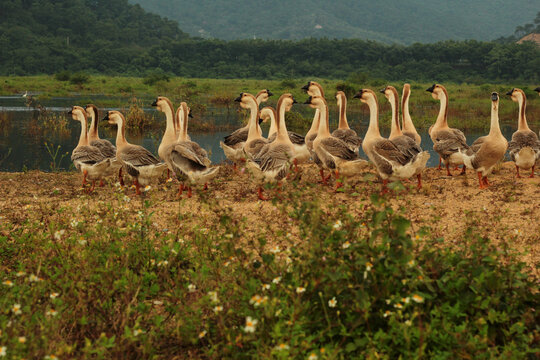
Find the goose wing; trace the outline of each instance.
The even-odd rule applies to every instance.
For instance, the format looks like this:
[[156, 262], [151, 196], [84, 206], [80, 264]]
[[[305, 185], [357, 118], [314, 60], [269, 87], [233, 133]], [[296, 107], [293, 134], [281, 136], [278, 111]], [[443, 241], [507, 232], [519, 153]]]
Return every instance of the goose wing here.
[[[305, 140], [304, 136], [294, 132], [288, 131], [288, 134], [289, 138], [294, 145], [303, 145], [305, 144]], [[274, 132], [268, 139], [268, 143], [274, 142], [277, 137], [277, 132]]]
[[262, 148], [260, 152], [254, 160], [255, 164], [256, 162], [261, 170], [261, 171], [266, 172], [279, 171], [275, 178], [280, 179], [287, 175], [289, 162], [292, 157], [292, 151], [290, 147], [286, 144], [269, 144]]
[[358, 149], [362, 144], [362, 138], [358, 136], [356, 132], [354, 130], [350, 129], [337, 129], [331, 134], [334, 138], [335, 137], [344, 141], [347, 145], [353, 149]]
[[136, 145], [132, 145], [120, 152], [119, 156], [121, 161], [135, 167], [154, 165], [160, 164], [160, 160], [153, 155], [150, 151], [141, 146]]
[[190, 144], [182, 143], [177, 143], [172, 145], [171, 144], [171, 149], [166, 158], [168, 163], [171, 167], [174, 172], [178, 174], [179, 172], [184, 173], [191, 172], [204, 171], [207, 167], [204, 162], [204, 158], [202, 158], [191, 148]]
[[94, 140], [90, 142], [90, 146], [92, 146], [96, 147], [102, 152], [104, 156], [108, 158], [112, 158], [116, 156], [116, 148], [110, 141], [103, 139], [97, 139], [99, 140]]
[[230, 147], [234, 146], [246, 141], [248, 137], [248, 128], [247, 126], [236, 130], [229, 135], [224, 137], [224, 144]]
[[95, 164], [100, 162], [106, 159], [106, 158], [98, 148], [93, 146], [79, 146], [73, 150], [71, 158], [72, 162], [76, 162], [88, 164]]
[[411, 160], [411, 156], [406, 152], [402, 151], [393, 140], [383, 139], [373, 145], [373, 151], [378, 155], [383, 158], [390, 162], [393, 162], [403, 166], [407, 164]]
[[531, 147], [536, 154], [540, 153], [540, 142], [537, 135], [532, 131], [516, 131], [512, 136], [512, 140], [508, 144], [508, 150], [510, 154], [511, 159], [515, 162], [515, 155], [522, 149], [526, 147]]
[[268, 143], [267, 139], [261, 138], [260, 138], [249, 142], [244, 145], [244, 150], [249, 154], [253, 156], [256, 156], [261, 150], [264, 146], [268, 144]]
[[445, 130], [439, 131], [435, 134], [434, 144], [433, 148], [436, 152], [440, 154], [443, 159], [447, 159], [449, 157], [453, 154], [459, 152], [463, 150], [468, 151], [469, 147], [466, 142], [466, 139], [464, 135], [460, 130], [454, 129]]
[[[358, 154], [347, 146], [347, 145], [343, 140], [336, 138], [330, 136], [322, 139], [319, 146], [323, 148], [327, 152], [334, 157], [339, 158], [343, 160], [354, 160], [358, 158]], [[319, 157], [321, 155], [318, 153]]]
[[421, 147], [417, 144], [415, 140], [407, 136], [403, 135], [392, 139], [391, 141], [409, 160], [414, 158], [418, 154], [422, 151]]

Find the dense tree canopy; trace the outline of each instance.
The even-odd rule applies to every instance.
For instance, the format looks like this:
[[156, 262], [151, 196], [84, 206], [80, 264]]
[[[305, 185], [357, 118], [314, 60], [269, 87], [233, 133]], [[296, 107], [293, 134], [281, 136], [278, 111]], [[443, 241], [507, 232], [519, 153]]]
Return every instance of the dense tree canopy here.
[[209, 40], [190, 38], [178, 28], [177, 24], [146, 12], [137, 5], [129, 5], [126, 0], [1, 0], [0, 5], [0, 75], [54, 74], [63, 70], [95, 72], [110, 74], [141, 75], [157, 69], [172, 74], [190, 77], [237, 78], [278, 78], [316, 76], [334, 78], [346, 78], [352, 73], [366, 73], [369, 77], [391, 80], [444, 81], [469, 81], [526, 80], [532, 82], [540, 81], [540, 48], [530, 43], [523, 44], [468, 41], [448, 41], [431, 44], [391, 45], [355, 39], [308, 39], [297, 41], [273, 40], [239, 40], [235, 41]]

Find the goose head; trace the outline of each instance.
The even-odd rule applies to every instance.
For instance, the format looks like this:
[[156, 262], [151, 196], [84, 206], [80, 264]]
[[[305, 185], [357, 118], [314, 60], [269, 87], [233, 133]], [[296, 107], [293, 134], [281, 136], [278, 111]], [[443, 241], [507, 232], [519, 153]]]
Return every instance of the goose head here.
[[292, 95], [293, 94], [287, 93], [282, 95], [281, 95], [278, 101], [278, 103], [277, 107], [283, 106], [285, 107], [285, 111], [290, 111], [294, 103], [295, 105], [297, 102]]
[[321, 96], [310, 96], [304, 103], [304, 104], [308, 104], [311, 108], [315, 109], [323, 107], [327, 104], [326, 103], [325, 99]]
[[538, 87], [533, 90], [537, 92], [538, 92], [539, 96], [540, 94], [540, 87]]
[[335, 96], [336, 98], [338, 108], [339, 107], [346, 102], [346, 94], [342, 91], [337, 91]]
[[426, 90], [426, 91], [431, 93], [433, 98], [437, 100], [440, 100], [441, 94], [447, 94], [446, 90], [443, 85], [437, 84], [433, 84], [432, 86], [427, 89]]
[[79, 106], [73, 106], [71, 110], [67, 113], [72, 116], [72, 119], [78, 121], [83, 122], [87, 118], [85, 109]]
[[185, 113], [187, 113], [187, 117], [192, 118], [193, 118], [193, 116], [191, 112], [191, 108], [188, 106], [186, 102], [181, 102], [180, 106], [184, 112]]
[[91, 117], [97, 120], [98, 114], [98, 109], [95, 105], [91, 104], [87, 104], [89, 105], [86, 105], [85, 110], [87, 117]]
[[121, 112], [112, 110], [113, 111], [108, 111], [106, 115], [103, 119], [104, 121], [108, 121], [109, 124], [115, 124], [119, 126], [120, 126], [125, 122], [125, 118]]
[[163, 112], [167, 109], [171, 109], [171, 113], [173, 111], [173, 107], [171, 101], [166, 97], [158, 96], [151, 105], [151, 106], [155, 106], [157, 110]]
[[257, 93], [256, 98], [257, 102], [260, 104], [260, 103], [268, 101], [269, 97], [273, 95], [274, 95], [270, 90], [266, 89], [259, 91], [259, 93]]
[[272, 124], [272, 121], [275, 121], [277, 117], [276, 111], [274, 108], [270, 107], [265, 107], [261, 110], [260, 115], [259, 123], [266, 122], [270, 121]]
[[509, 95], [514, 102], [518, 102], [525, 99], [525, 96], [524, 91], [518, 88], [513, 88], [513, 89], [509, 91], [506, 95]]
[[491, 95], [492, 106], [494, 110], [497, 110], [498, 108], [499, 100], [499, 96], [497, 92], [493, 92]]
[[302, 87], [302, 90], [306, 91], [307, 94], [311, 96], [320, 96], [324, 97], [324, 92], [321, 85], [318, 83], [314, 81], [309, 81], [306, 85]]
[[372, 99], [376, 99], [376, 94], [370, 89], [360, 89], [358, 93], [356, 94], [355, 94], [353, 98], [357, 98], [361, 100], [361, 102], [366, 103], [370, 100]]
[[383, 93], [386, 98], [390, 101], [397, 101], [398, 97], [398, 93], [395, 87], [389, 85], [379, 91], [382, 93]]
[[241, 93], [235, 100], [235, 101], [240, 103], [240, 106], [244, 109], [250, 109], [253, 105], [254, 103], [258, 108], [258, 105], [256, 99], [252, 94], [246, 93]]

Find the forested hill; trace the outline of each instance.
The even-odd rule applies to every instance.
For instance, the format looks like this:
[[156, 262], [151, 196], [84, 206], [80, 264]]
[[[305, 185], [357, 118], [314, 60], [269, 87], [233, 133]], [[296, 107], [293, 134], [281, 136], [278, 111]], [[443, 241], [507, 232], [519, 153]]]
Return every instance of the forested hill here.
[[313, 37], [368, 39], [387, 43], [410, 44], [416, 42], [424, 43], [445, 40], [463, 40], [468, 39], [491, 40], [512, 34], [517, 26], [532, 20], [539, 8], [538, 0], [428, 0], [386, 0], [382, 1], [364, 0], [296, 0], [292, 1], [278, 0], [259, 1], [245, 0], [128, 0], [133, 3], [138, 3], [146, 9], [179, 22], [180, 28], [194, 36], [229, 40], [236, 39], [299, 39]]
[[122, 58], [135, 56], [141, 53], [142, 49], [161, 44], [166, 41], [187, 38], [188, 35], [179, 30], [177, 23], [147, 12], [138, 5], [131, 5], [125, 0], [0, 0], [0, 64], [3, 72], [14, 73], [45, 73], [69, 67], [74, 63], [83, 68], [92, 68], [99, 71], [107, 71], [118, 66]]

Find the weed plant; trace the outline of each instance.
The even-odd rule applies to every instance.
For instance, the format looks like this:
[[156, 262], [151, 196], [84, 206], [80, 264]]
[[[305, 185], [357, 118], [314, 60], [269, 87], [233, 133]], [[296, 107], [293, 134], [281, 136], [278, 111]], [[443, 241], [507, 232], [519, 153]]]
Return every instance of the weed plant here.
[[246, 241], [244, 219], [204, 192], [198, 194], [202, 205], [214, 213], [218, 221], [201, 220], [190, 229], [181, 225], [198, 214], [177, 212], [177, 222], [161, 230], [154, 225], [152, 190], [140, 200], [132, 200], [119, 189], [109, 201], [99, 201], [90, 206], [83, 201], [71, 209], [44, 203], [32, 211], [44, 214], [22, 224], [0, 223], [0, 308], [0, 343], [9, 358], [57, 358], [250, 359], [396, 359], [401, 358], [468, 359], [533, 359], [537, 355], [540, 332], [538, 283], [524, 272], [524, 267], [505, 246], [497, 248], [477, 233], [474, 222], [457, 248], [443, 247], [443, 239], [431, 237], [429, 228], [413, 229], [404, 209], [393, 210], [382, 197], [374, 196], [361, 213], [350, 213], [344, 208], [325, 209], [315, 201], [305, 201], [302, 189], [298, 188], [276, 203], [276, 220], [292, 223], [303, 241], [294, 244], [288, 232], [276, 232], [272, 238], [257, 237]]

